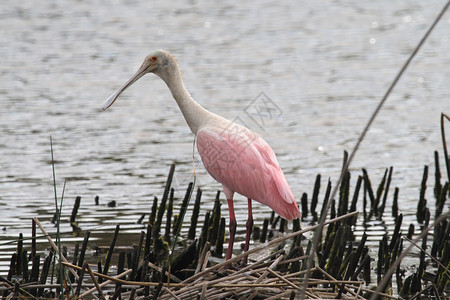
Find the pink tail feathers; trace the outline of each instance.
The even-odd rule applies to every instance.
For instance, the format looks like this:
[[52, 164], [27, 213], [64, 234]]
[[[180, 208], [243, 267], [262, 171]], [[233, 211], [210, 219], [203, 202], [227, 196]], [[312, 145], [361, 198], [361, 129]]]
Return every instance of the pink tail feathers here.
[[272, 173], [274, 177], [274, 181], [276, 188], [272, 192], [273, 195], [279, 194], [280, 199], [273, 199], [276, 201], [272, 201], [275, 207], [272, 207], [279, 215], [285, 219], [290, 220], [300, 218], [301, 214], [297, 205], [296, 201], [288, 183], [280, 167], [274, 167]]

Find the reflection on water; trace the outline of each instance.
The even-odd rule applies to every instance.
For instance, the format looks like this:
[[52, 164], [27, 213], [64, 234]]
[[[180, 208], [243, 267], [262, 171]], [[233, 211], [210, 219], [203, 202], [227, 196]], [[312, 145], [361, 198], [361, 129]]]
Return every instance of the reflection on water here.
[[[6, 243], [22, 232], [28, 237], [32, 217], [38, 216], [49, 231], [55, 230], [49, 222], [54, 212], [49, 135], [53, 136], [56, 165], [57, 193], [61, 196], [64, 179], [68, 179], [63, 208], [63, 231], [70, 231], [68, 221], [75, 196], [83, 196], [78, 220], [82, 229], [97, 228], [92, 239], [110, 239], [104, 235], [120, 223], [125, 233], [137, 235], [145, 227], [135, 224], [143, 212], [149, 212], [153, 197], [161, 195], [169, 165], [176, 161], [177, 169], [174, 181], [177, 199], [182, 198], [188, 182], [192, 180], [192, 136], [163, 82], [154, 76], [148, 75], [126, 92], [110, 111], [101, 112], [100, 107], [106, 97], [134, 73], [145, 55], [153, 48], [164, 48], [174, 53], [181, 64], [186, 85], [194, 97], [205, 107], [231, 119], [239, 118], [252, 129], [260, 133], [272, 146], [297, 198], [304, 192], [311, 193], [316, 173], [336, 181], [340, 168], [343, 150], [353, 147], [358, 134], [387, 87], [442, 5], [439, 1], [409, 1], [404, 3], [361, 1], [354, 3], [305, 1], [288, 3], [267, 0], [254, 3], [237, 2], [224, 4], [196, 0], [175, 6], [168, 3], [150, 4], [137, 1], [123, 3], [102, 1], [98, 3], [46, 1], [36, 6], [33, 0], [0, 3], [0, 32], [2, 39], [0, 73], [0, 133], [0, 239]], [[362, 146], [352, 167], [355, 174], [365, 166], [376, 180], [380, 179], [386, 167], [395, 166], [392, 185], [400, 187], [401, 210], [405, 213], [404, 227], [413, 222], [423, 165], [433, 163], [433, 151], [440, 148], [438, 120], [441, 111], [450, 112], [448, 81], [450, 75], [449, 28], [450, 20], [448, 16], [437, 27], [395, 90]], [[280, 109], [282, 115], [260, 128], [243, 111], [263, 91]], [[207, 209], [212, 209], [215, 192], [221, 187], [206, 174], [197, 155], [197, 183], [204, 189], [202, 218]], [[243, 229], [247, 212], [245, 199], [237, 198], [238, 228]], [[270, 213], [268, 208], [255, 204], [254, 211], [257, 225]], [[10, 255], [16, 245], [0, 244], [2, 254]], [[101, 205], [93, 206], [95, 195], [100, 195]], [[112, 209], [105, 204], [114, 199], [118, 206]], [[72, 243], [81, 239], [68, 236], [64, 240]], [[0, 273], [5, 271], [2, 261]]]

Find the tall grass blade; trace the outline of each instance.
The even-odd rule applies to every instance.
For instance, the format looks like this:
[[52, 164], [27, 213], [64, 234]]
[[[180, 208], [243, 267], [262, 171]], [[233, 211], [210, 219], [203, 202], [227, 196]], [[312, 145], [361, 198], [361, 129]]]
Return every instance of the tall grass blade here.
[[[55, 200], [56, 220], [57, 233], [56, 236], [56, 243], [58, 246], [59, 270], [60, 292], [60, 299], [64, 299], [63, 273], [62, 260], [61, 262], [62, 252], [60, 237], [60, 219], [63, 200], [66, 183], [65, 179], [59, 208], [58, 205], [58, 201], [56, 185], [55, 164], [53, 146], [52, 136], [50, 135], [51, 158], [52, 170], [53, 180], [54, 196]], [[52, 280], [53, 282], [53, 275]]]

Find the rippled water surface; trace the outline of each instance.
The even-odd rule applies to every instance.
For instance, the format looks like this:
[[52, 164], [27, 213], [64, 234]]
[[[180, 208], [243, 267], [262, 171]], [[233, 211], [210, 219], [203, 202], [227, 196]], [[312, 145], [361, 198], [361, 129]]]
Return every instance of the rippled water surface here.
[[[142, 213], [149, 213], [153, 196], [161, 196], [170, 164], [177, 162], [174, 184], [177, 199], [183, 197], [187, 183], [193, 179], [192, 160], [192, 135], [164, 83], [154, 75], [147, 75], [126, 92], [109, 111], [102, 112], [100, 106], [106, 98], [132, 75], [150, 50], [160, 48], [170, 50], [180, 61], [186, 86], [196, 100], [205, 107], [230, 119], [237, 119], [259, 133], [272, 145], [295, 195], [299, 199], [303, 192], [311, 193], [316, 174], [321, 173], [324, 187], [326, 179], [337, 180], [344, 150], [350, 150], [369, 117], [401, 66], [432, 22], [445, 1], [303, 1], [283, 2], [267, 0], [255, 2], [231, 1], [224, 3], [205, 1], [190, 1], [174, 5], [169, 2], [153, 3], [146, 1], [41, 1], [37, 6], [35, 1], [0, 2], [0, 77], [0, 236], [2, 253], [10, 255], [16, 245], [5, 245], [22, 231], [26, 237], [30, 235], [31, 218], [38, 216], [50, 232], [55, 230], [49, 222], [54, 212], [54, 200], [49, 135], [53, 137], [58, 196], [67, 178], [63, 210], [63, 230], [70, 231], [68, 220], [76, 195], [83, 197], [77, 221], [83, 229], [95, 229], [94, 240], [118, 224], [132, 237], [143, 229], [136, 222]], [[387, 166], [394, 166], [392, 186], [400, 187], [401, 210], [405, 215], [404, 226], [414, 223], [423, 165], [430, 165], [430, 174], [434, 173], [433, 150], [441, 150], [439, 118], [441, 112], [450, 112], [450, 16], [446, 13], [395, 89], [362, 145], [352, 165], [353, 179], [365, 166], [375, 182], [379, 181]], [[207, 175], [196, 153], [197, 183], [204, 191], [201, 221], [205, 212], [212, 208], [214, 196], [220, 185]], [[262, 91], [279, 107], [278, 114], [262, 122], [245, 112], [252, 108]], [[243, 230], [247, 213], [245, 198], [236, 197], [238, 227]], [[254, 211], [257, 225], [271, 213], [269, 209], [255, 203]], [[393, 224], [374, 224], [374, 231], [391, 229]], [[432, 210], [434, 202], [430, 186], [428, 199]], [[93, 206], [95, 195], [100, 196], [100, 206]], [[105, 203], [116, 200], [117, 206], [111, 209]], [[82, 239], [68, 235], [66, 241], [78, 241]], [[130, 243], [125, 237], [119, 243]]]

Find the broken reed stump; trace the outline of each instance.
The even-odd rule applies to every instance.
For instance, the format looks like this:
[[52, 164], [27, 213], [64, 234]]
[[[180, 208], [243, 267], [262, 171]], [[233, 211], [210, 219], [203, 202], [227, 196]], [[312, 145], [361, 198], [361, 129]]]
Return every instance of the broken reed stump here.
[[[108, 294], [114, 298], [141, 297], [182, 298], [195, 293], [204, 297], [227, 297], [231, 298], [254, 297], [298, 296], [308, 256], [317, 256], [307, 286], [305, 298], [324, 297], [340, 298], [346, 297], [367, 298], [371, 296], [370, 285], [385, 282], [385, 274], [404, 250], [404, 238], [412, 239], [416, 234], [414, 224], [410, 224], [408, 232], [402, 232], [403, 215], [399, 206], [399, 187], [393, 188], [391, 213], [396, 223], [392, 232], [386, 232], [379, 242], [378, 256], [371, 261], [366, 231], [358, 240], [352, 230], [356, 223], [356, 213], [359, 201], [366, 212], [363, 223], [374, 219], [381, 220], [390, 201], [388, 196], [393, 175], [393, 168], [386, 169], [375, 191], [367, 169], [363, 170], [352, 191], [350, 172], [343, 177], [338, 200], [329, 199], [332, 183], [328, 180], [319, 214], [324, 214], [324, 207], [331, 200], [330, 220], [324, 229], [322, 241], [314, 254], [310, 241], [304, 240], [309, 229], [301, 229], [299, 220], [287, 222], [272, 213], [259, 224], [254, 225], [254, 243], [250, 248], [248, 265], [239, 265], [243, 254], [239, 254], [227, 262], [223, 261], [223, 246], [226, 241], [226, 220], [221, 215], [220, 191], [215, 196], [213, 209], [205, 213], [203, 220], [199, 220], [202, 200], [202, 189], [197, 189], [194, 205], [188, 208], [187, 204], [193, 185], [189, 185], [180, 208], [174, 216], [174, 194], [174, 189], [171, 185], [174, 170], [171, 166], [159, 207], [158, 198], [154, 197], [145, 231], [142, 231], [132, 251], [125, 252], [116, 245], [121, 236], [117, 225], [105, 256], [91, 266], [91, 274], [82, 267], [92, 258], [85, 256], [89, 243], [90, 232], [86, 231], [81, 248], [77, 243], [73, 252], [73, 263], [65, 263], [66, 267], [77, 272], [66, 277], [67, 283], [77, 286], [73, 296], [89, 293]], [[426, 235], [418, 247], [431, 250], [431, 255], [421, 250], [414, 274], [409, 275], [401, 264], [380, 289], [383, 296], [389, 298], [394, 291], [403, 297], [418, 295], [425, 297], [441, 296], [449, 293], [448, 276], [450, 249], [450, 223], [448, 218], [436, 224], [433, 234]], [[60, 255], [54, 247], [43, 261], [37, 253], [35, 223], [33, 219], [32, 234], [32, 248], [29, 256], [23, 245], [23, 235], [19, 236], [16, 253], [12, 255], [7, 278], [0, 277], [4, 284], [0, 291], [3, 298], [13, 295], [24, 297], [48, 295], [55, 296], [61, 292], [58, 285], [51, 286], [49, 279], [58, 277], [50, 271]], [[319, 217], [316, 211], [318, 207], [321, 182], [321, 176], [317, 175], [309, 207], [307, 193], [303, 193], [301, 203], [304, 210], [303, 221], [314, 225]], [[420, 189], [417, 217], [421, 222], [420, 232], [429, 225], [431, 216], [425, 197], [429, 167], [425, 167]], [[433, 190], [436, 200], [435, 218], [443, 214], [449, 191], [449, 182], [442, 183], [438, 168], [435, 172], [435, 186]], [[187, 234], [176, 241], [175, 236], [181, 229], [183, 215], [187, 209], [193, 209]], [[111, 278], [111, 263], [117, 254], [117, 275], [123, 279]], [[81, 200], [76, 200], [70, 221], [74, 223]], [[174, 242], [176, 247], [173, 259], [169, 263], [169, 251]], [[289, 244], [275, 237], [280, 235], [289, 239]], [[96, 288], [91, 276], [95, 279], [100, 290]], [[256, 256], [250, 253], [265, 253]], [[439, 163], [437, 153], [434, 160]], [[171, 263], [170, 274], [167, 267]], [[165, 232], [161, 235], [163, 224]]]
[[81, 230], [76, 221], [76, 217], [78, 213], [78, 210], [80, 206], [81, 202], [81, 197], [79, 196], [77, 196], [75, 200], [71, 215], [70, 219], [70, 223], [72, 228], [74, 232], [80, 232]]
[[202, 189], [198, 188], [196, 197], [192, 212], [191, 220], [187, 238], [192, 240], [195, 239], [196, 234], [196, 230], [200, 209], [200, 205], [202, 193]]

